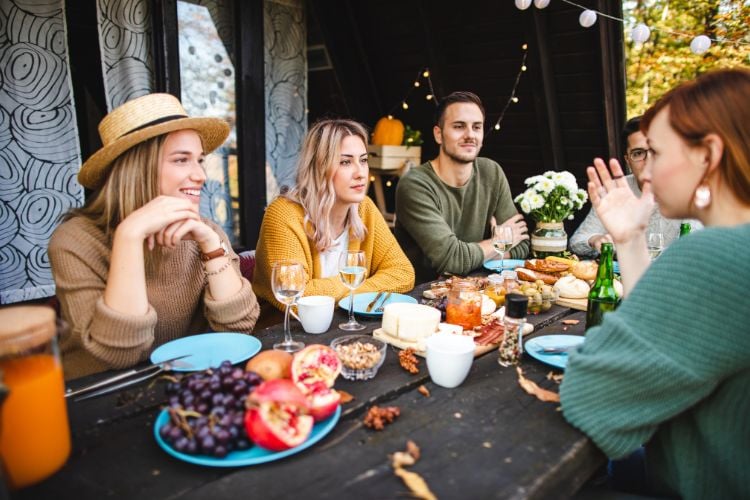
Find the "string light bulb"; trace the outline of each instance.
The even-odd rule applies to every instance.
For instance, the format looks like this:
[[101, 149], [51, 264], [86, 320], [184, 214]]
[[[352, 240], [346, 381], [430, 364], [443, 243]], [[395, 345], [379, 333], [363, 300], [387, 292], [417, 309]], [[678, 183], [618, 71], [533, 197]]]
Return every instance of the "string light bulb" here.
[[409, 107], [407, 102], [405, 101], [403, 101], [402, 104], [402, 108], [405, 110], [407, 110]]
[[414, 87], [420, 87], [420, 83], [419, 81], [415, 81], [414, 83]]
[[524, 51], [527, 50], [528, 46], [525, 42], [522, 46], [522, 48]]
[[375, 176], [370, 176], [369, 180], [371, 181], [369, 182], [374, 182], [375, 180]]
[[518, 103], [519, 101], [518, 97], [513, 96], [512, 99], [511, 99], [513, 103]]
[[392, 185], [392, 181], [390, 180], [389, 180], [386, 182], [386, 186], [389, 187], [393, 186]]
[[699, 55], [705, 53], [709, 49], [711, 45], [711, 41], [709, 37], [705, 35], [696, 36], [691, 42], [689, 47], [694, 54]]
[[588, 28], [594, 25], [597, 19], [597, 15], [596, 11], [587, 9], [580, 14], [579, 19], [579, 24], [583, 27]]
[[632, 29], [631, 34], [631, 39], [637, 44], [641, 44], [646, 42], [650, 36], [650, 29], [646, 24], [640, 23]]
[[500, 125], [501, 124], [497, 123], [494, 125], [494, 129], [496, 130], [500, 130]]
[[429, 78], [430, 74], [429, 70], [425, 70], [422, 74], [423, 77], [425, 78]]
[[431, 94], [427, 94], [425, 98], [427, 99], [425, 100], [429, 100], [428, 101], [433, 99], [433, 95]]
[[526, 65], [522, 65], [521, 67], [521, 71], [525, 71], [523, 72], [527, 71], [527, 67]]
[[515, 6], [520, 10], [525, 10], [529, 8], [532, 2], [532, 0], [515, 0]]
[[549, 5], [550, 1], [551, 0], [534, 0], [533, 2], [536, 8], [540, 9], [544, 9], [545, 8]]

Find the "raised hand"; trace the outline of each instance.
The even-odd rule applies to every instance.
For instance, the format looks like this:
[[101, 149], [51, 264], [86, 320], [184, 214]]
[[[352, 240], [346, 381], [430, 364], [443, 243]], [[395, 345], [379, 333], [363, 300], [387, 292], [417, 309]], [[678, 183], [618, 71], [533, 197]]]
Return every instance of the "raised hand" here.
[[129, 239], [142, 241], [149, 240], [149, 248], [153, 248], [155, 235], [169, 226], [180, 221], [191, 220], [200, 221], [197, 207], [188, 200], [175, 197], [162, 195], [152, 200], [129, 215], [120, 223], [117, 229], [118, 235], [123, 236]]
[[646, 182], [643, 187], [642, 195], [639, 199], [629, 187], [619, 163], [616, 159], [611, 159], [608, 167], [602, 159], [596, 158], [593, 166], [587, 167], [587, 174], [589, 179], [588, 190], [591, 202], [599, 218], [616, 245], [629, 242], [645, 233], [655, 203], [651, 189], [650, 183]]

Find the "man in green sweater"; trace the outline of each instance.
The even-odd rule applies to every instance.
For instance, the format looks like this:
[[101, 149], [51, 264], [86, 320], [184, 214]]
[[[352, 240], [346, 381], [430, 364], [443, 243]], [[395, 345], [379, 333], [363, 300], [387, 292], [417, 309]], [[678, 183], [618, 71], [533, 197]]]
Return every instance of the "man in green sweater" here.
[[396, 237], [415, 269], [417, 282], [432, 281], [439, 273], [468, 274], [489, 259], [499, 257], [492, 245], [491, 236], [492, 226], [498, 223], [510, 226], [513, 231], [513, 248], [504, 254], [504, 258], [525, 258], [528, 253], [528, 235], [525, 221], [515, 208], [509, 186], [502, 168], [495, 162], [486, 158], [478, 158], [484, 135], [484, 109], [479, 98], [471, 92], [454, 92], [442, 100], [437, 109], [433, 136], [440, 147], [438, 157], [413, 169], [399, 181], [396, 193]]

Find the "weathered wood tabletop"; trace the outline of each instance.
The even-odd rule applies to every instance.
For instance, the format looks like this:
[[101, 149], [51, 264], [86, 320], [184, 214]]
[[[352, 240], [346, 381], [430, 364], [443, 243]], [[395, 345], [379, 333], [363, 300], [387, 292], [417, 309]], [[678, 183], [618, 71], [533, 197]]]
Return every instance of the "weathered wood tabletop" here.
[[[495, 350], [475, 360], [468, 378], [456, 389], [446, 389], [432, 384], [423, 361], [418, 375], [411, 375], [399, 366], [396, 349], [391, 347], [377, 376], [369, 381], [349, 381], [339, 378], [335, 386], [352, 394], [356, 398], [344, 406], [342, 416], [334, 430], [320, 442], [305, 451], [271, 463], [242, 468], [214, 468], [192, 465], [175, 459], [160, 449], [153, 438], [153, 422], [165, 400], [163, 382], [141, 386], [88, 401], [68, 402], [74, 449], [65, 467], [48, 480], [14, 494], [18, 499], [64, 498], [197, 498], [286, 498], [299, 494], [309, 498], [408, 498], [408, 490], [390, 468], [388, 454], [405, 449], [407, 439], [419, 444], [423, 456], [410, 470], [421, 474], [438, 498], [565, 498], [573, 494], [606, 459], [588, 439], [565, 421], [555, 403], [544, 403], [525, 393], [519, 386], [515, 369], [499, 367]], [[562, 318], [582, 318], [583, 313], [555, 306], [550, 311], [528, 318], [537, 327], [531, 336], [553, 333], [582, 333], [584, 325], [562, 326]], [[402, 415], [382, 432], [370, 430], [361, 424], [365, 412], [372, 404], [399, 406]], [[558, 390], [545, 376], [552, 369], [525, 355], [521, 364], [527, 376], [544, 387]], [[331, 330], [323, 335], [306, 335], [295, 322], [293, 335], [306, 343], [328, 343], [341, 333], [335, 326], [346, 317], [344, 311], [337, 311]], [[266, 350], [282, 337], [282, 326], [278, 325], [255, 333]], [[361, 319], [371, 332], [381, 321]], [[424, 384], [432, 395], [425, 397], [416, 389]], [[98, 375], [74, 382], [86, 384], [104, 375]], [[417, 297], [423, 288], [419, 286], [413, 293]]]

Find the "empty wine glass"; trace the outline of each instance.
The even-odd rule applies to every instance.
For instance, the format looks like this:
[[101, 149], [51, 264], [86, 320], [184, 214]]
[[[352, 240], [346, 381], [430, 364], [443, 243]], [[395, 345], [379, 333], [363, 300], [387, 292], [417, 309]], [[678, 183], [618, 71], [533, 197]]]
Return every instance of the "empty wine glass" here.
[[273, 292], [277, 300], [285, 305], [284, 328], [284, 341], [273, 345], [273, 349], [289, 352], [295, 352], [300, 350], [304, 347], [304, 343], [292, 340], [289, 322], [289, 311], [291, 306], [302, 294], [304, 290], [306, 282], [306, 274], [303, 265], [297, 261], [293, 260], [281, 260], [274, 263], [272, 267], [272, 274], [271, 279]]
[[664, 243], [663, 234], [660, 232], [651, 232], [647, 234], [647, 244], [649, 256], [652, 261], [656, 259], [662, 252], [664, 248]]
[[354, 291], [364, 280], [366, 275], [365, 258], [365, 251], [347, 251], [340, 256], [339, 263], [339, 275], [344, 285], [350, 289], [349, 314], [349, 318], [347, 322], [339, 325], [340, 329], [348, 331], [356, 331], [364, 329], [365, 326], [357, 322], [353, 314]]
[[511, 249], [513, 245], [513, 234], [511, 226], [496, 226], [493, 227], [492, 242], [494, 249], [499, 255], [500, 264], [497, 270], [501, 271], [503, 267], [504, 257], [505, 252]]

